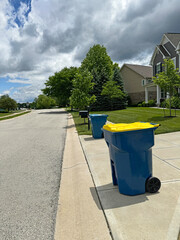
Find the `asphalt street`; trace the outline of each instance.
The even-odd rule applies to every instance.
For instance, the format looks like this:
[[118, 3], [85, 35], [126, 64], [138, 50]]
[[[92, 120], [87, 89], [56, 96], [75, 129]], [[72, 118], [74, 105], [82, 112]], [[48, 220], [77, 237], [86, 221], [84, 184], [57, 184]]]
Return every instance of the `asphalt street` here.
[[58, 203], [58, 197], [60, 181], [61, 169], [67, 126], [67, 113], [59, 109], [54, 109], [50, 110], [34, 110], [30, 113], [16, 118], [0, 121], [0, 240], [49, 240], [54, 239], [55, 222]]

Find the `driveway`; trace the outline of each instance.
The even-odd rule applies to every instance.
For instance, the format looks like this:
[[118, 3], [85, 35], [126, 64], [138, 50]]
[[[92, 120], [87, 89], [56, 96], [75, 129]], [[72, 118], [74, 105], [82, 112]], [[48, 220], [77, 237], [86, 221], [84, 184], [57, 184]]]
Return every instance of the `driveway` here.
[[60, 180], [62, 158], [66, 134], [67, 120], [67, 113], [60, 109], [52, 110], [37, 110], [22, 116], [8, 120], [0, 121], [0, 240], [7, 240], [50, 240], [54, 238], [54, 233], [56, 214], [58, 202], [58, 196]]

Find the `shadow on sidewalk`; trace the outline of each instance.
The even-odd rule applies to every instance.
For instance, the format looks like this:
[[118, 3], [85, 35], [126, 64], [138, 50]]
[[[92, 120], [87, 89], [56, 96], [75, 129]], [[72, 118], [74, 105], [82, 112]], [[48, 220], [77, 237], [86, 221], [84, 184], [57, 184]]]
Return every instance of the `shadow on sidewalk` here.
[[71, 125], [69, 125], [62, 128], [66, 129], [75, 128], [75, 125], [73, 124]]
[[84, 137], [84, 140], [87, 141], [102, 141], [103, 138], [100, 138], [96, 139], [91, 136], [92, 137]]
[[[103, 209], [111, 209], [125, 207], [133, 205], [142, 203], [149, 200], [148, 196], [150, 196], [153, 194], [147, 193], [143, 194], [134, 196], [131, 196], [120, 194], [117, 186], [113, 186], [111, 182], [110, 184], [105, 185], [97, 187], [97, 188], [94, 187], [90, 188], [90, 191], [93, 198], [98, 208], [101, 209], [101, 207], [99, 207], [99, 200], [97, 200], [97, 191], [101, 202]], [[158, 194], [160, 193], [156, 193], [154, 194]]]

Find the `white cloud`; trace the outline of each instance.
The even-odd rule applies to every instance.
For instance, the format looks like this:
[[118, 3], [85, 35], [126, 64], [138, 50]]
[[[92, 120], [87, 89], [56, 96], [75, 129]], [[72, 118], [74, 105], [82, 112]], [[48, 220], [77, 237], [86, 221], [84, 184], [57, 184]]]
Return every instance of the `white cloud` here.
[[[44, 83], [54, 72], [59, 71], [64, 67], [79, 66], [91, 46], [98, 43], [105, 46], [110, 57], [121, 65], [125, 62], [129, 63], [148, 64], [150, 58], [156, 44], [158, 44], [164, 32], [179, 32], [180, 8], [178, 0], [162, 0], [158, 1], [138, 0], [137, 1], [131, 0], [90, 0], [92, 1], [76, 0], [62, 1], [56, 0], [32, 0], [31, 11], [27, 19], [23, 16], [30, 6], [22, 3], [20, 8], [16, 15], [12, 15], [13, 7], [5, 0], [0, 0], [0, 50], [1, 54], [0, 69], [0, 76], [12, 76], [10, 83], [29, 83], [32, 85], [19, 88], [12, 93], [14, 97], [25, 101], [39, 94], [40, 89], [44, 87]], [[23, 26], [19, 27], [14, 21], [16, 16], [22, 21]]]
[[11, 79], [9, 80], [7, 81], [9, 82], [14, 83], [27, 84], [31, 83], [26, 80], [15, 79]]
[[9, 92], [11, 91], [7, 90], [3, 92], [2, 95], [5, 95], [11, 93]]

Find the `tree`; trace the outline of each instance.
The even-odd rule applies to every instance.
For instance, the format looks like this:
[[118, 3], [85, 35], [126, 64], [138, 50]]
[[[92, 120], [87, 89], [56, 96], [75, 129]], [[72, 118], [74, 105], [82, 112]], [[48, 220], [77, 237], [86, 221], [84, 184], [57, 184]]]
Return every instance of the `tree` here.
[[36, 100], [36, 108], [39, 109], [47, 109], [52, 107], [56, 105], [56, 101], [50, 97], [49, 97], [45, 95], [41, 94], [41, 96], [40, 94]]
[[79, 69], [78, 73], [76, 73], [75, 77], [73, 80], [73, 87], [72, 94], [70, 98], [70, 103], [74, 108], [83, 109], [91, 104], [96, 101], [95, 95], [90, 96], [89, 92], [93, 89], [94, 83], [92, 83], [92, 75], [86, 70]]
[[90, 72], [93, 77], [92, 82], [94, 83], [94, 87], [91, 93], [91, 94], [96, 96], [97, 100], [93, 107], [93, 108], [97, 110], [97, 109], [101, 110], [104, 109], [106, 100], [101, 94], [102, 88], [103, 85], [112, 78], [113, 72], [113, 63], [111, 59], [108, 55], [105, 47], [98, 44], [92, 47], [88, 52], [85, 59], [83, 61], [81, 65], [82, 70], [87, 70]]
[[122, 91], [120, 86], [116, 84], [118, 83], [112, 80], [107, 81], [103, 86], [103, 88], [101, 94], [102, 95], [104, 95], [108, 97], [111, 103], [111, 111], [113, 107], [113, 103], [112, 100], [116, 98], [117, 99], [122, 99], [126, 96], [125, 95]]
[[120, 70], [120, 69], [117, 63], [115, 63], [114, 66], [114, 70], [112, 80], [116, 82], [120, 87], [121, 90], [124, 91], [124, 86], [121, 75]]
[[69, 98], [71, 94], [72, 86], [72, 81], [77, 71], [77, 68], [75, 67], [71, 67], [69, 68], [65, 68], [60, 71], [61, 72], [56, 72], [54, 75], [49, 77], [49, 79], [45, 82], [46, 88], [42, 90], [45, 95], [50, 96], [57, 99], [57, 102], [59, 106], [67, 106], [65, 105], [69, 104]]
[[164, 59], [164, 65], [163, 63], [164, 70], [165, 71], [161, 72], [154, 77], [153, 76], [153, 80], [155, 84], [160, 86], [161, 88], [162, 89], [169, 93], [169, 101], [170, 117], [171, 115], [171, 99], [173, 95], [177, 92], [177, 88], [179, 88], [180, 86], [180, 76], [177, 68], [176, 70], [173, 61], [170, 59]]
[[11, 110], [15, 110], [17, 108], [17, 104], [15, 100], [9, 97], [9, 95], [4, 95], [0, 97], [0, 108], [5, 109], [9, 110], [7, 111], [9, 112]]
[[98, 74], [100, 77], [103, 72], [109, 77], [107, 78], [111, 78], [113, 71], [113, 63], [111, 59], [108, 55], [105, 47], [98, 44], [96, 45], [94, 45], [88, 52], [85, 59], [83, 61], [81, 65], [82, 69], [87, 69], [92, 75], [94, 74]]

